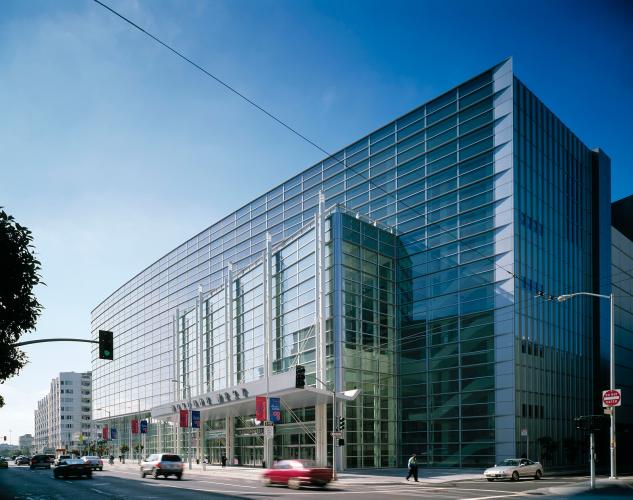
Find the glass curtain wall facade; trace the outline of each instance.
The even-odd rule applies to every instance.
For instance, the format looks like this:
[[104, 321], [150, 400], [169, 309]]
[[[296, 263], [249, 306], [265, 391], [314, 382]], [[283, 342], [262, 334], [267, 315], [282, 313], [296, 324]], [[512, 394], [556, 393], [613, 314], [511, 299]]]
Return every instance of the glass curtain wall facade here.
[[[548, 109], [515, 77], [514, 121], [515, 175], [515, 223], [518, 229], [515, 244], [515, 271], [518, 277], [515, 283], [515, 337], [516, 429], [527, 429], [528, 437], [517, 436], [516, 450], [521, 454], [534, 449], [547, 463], [557, 458], [574, 463], [581, 459], [580, 449], [584, 444], [584, 437], [570, 423], [575, 417], [593, 413], [595, 394], [594, 366], [599, 362], [599, 354], [593, 350], [600, 334], [594, 322], [596, 304], [590, 299], [573, 300], [563, 303], [547, 300], [547, 295], [557, 295], [579, 291], [594, 291], [594, 281], [601, 282], [603, 287], [609, 287], [609, 274], [600, 276], [593, 245], [599, 234], [610, 227], [610, 221], [600, 221], [593, 212], [598, 186], [594, 184], [594, 154]], [[608, 195], [598, 203], [609, 205]], [[534, 296], [540, 292], [545, 292], [545, 300]], [[603, 288], [597, 293], [609, 293], [608, 288]], [[608, 176], [608, 170], [600, 174]]]
[[[413, 451], [429, 466], [479, 466], [521, 453], [526, 444], [519, 431], [528, 427], [532, 458], [535, 443], [579, 438], [570, 429], [569, 420], [591, 404], [587, 389], [593, 383], [591, 339], [596, 336], [591, 307], [581, 302], [558, 305], [532, 300], [537, 291], [558, 294], [593, 283], [591, 240], [596, 228], [591, 214], [598, 195], [591, 190], [591, 152], [515, 78], [509, 59], [361, 139], [238, 210], [158, 260], [107, 298], [92, 313], [93, 336], [102, 328], [115, 331], [115, 361], [102, 362], [93, 351], [93, 380], [95, 407], [108, 409], [114, 417], [128, 415], [131, 401], [139, 401], [143, 412], [185, 396], [183, 384], [178, 395], [171, 379], [183, 377], [199, 393], [262, 377], [263, 328], [260, 296], [264, 274], [257, 262], [265, 249], [267, 232], [275, 245], [289, 237], [293, 244], [274, 254], [275, 316], [274, 371], [286, 371], [299, 350], [312, 385], [314, 346], [315, 287], [321, 273], [326, 273], [327, 378], [341, 389], [362, 388], [361, 398], [340, 408], [347, 421], [344, 467], [402, 466]], [[299, 244], [310, 237], [321, 190], [327, 207], [344, 206], [328, 218], [325, 268], [315, 268], [313, 244]], [[200, 296], [205, 336], [199, 345], [192, 344], [186, 316]], [[221, 450], [225, 422], [206, 422], [205, 432], [215, 449]], [[307, 437], [291, 428], [274, 446], [310, 447]], [[256, 433], [246, 414], [234, 430], [258, 449]], [[149, 433], [157, 439], [169, 431], [166, 423], [152, 422]], [[230, 343], [224, 334], [227, 321], [239, 332]], [[174, 345], [172, 332], [176, 315], [181, 343]], [[551, 446], [552, 460], [562, 460], [561, 446]], [[310, 422], [314, 409], [304, 407], [300, 417]]]

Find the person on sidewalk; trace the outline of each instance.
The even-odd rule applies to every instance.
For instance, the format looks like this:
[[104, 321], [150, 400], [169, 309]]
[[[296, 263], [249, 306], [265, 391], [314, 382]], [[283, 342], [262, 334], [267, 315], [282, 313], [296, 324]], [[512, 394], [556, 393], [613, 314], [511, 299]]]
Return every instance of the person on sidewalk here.
[[407, 482], [412, 475], [416, 483], [417, 481], [418, 483], [418, 467], [417, 462], [416, 455], [414, 452], [410, 458], [409, 457], [408, 464], [408, 474], [406, 478]]
[[221, 457], [221, 464], [222, 468], [224, 468], [226, 467], [227, 459], [226, 455], [223, 454]]

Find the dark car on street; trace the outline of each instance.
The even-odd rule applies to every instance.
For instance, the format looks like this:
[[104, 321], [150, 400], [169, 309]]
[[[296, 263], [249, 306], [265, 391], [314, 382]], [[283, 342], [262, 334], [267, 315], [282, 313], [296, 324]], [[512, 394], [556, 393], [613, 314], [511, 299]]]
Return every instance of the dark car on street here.
[[332, 468], [324, 467], [318, 467], [313, 461], [307, 460], [282, 460], [274, 464], [272, 468], [265, 470], [262, 476], [262, 483], [267, 486], [275, 484], [283, 484], [292, 489], [298, 489], [303, 485], [325, 487], [332, 479], [333, 474]]
[[30, 469], [43, 468], [50, 469], [51, 467], [50, 457], [48, 455], [41, 454], [31, 457], [30, 465]]
[[92, 466], [80, 459], [74, 459], [70, 458], [59, 460], [53, 470], [53, 474], [56, 479], [64, 477], [80, 477], [84, 476], [87, 478], [92, 478]]
[[31, 461], [30, 457], [26, 456], [20, 456], [15, 459], [15, 464], [18, 465], [30, 465]]

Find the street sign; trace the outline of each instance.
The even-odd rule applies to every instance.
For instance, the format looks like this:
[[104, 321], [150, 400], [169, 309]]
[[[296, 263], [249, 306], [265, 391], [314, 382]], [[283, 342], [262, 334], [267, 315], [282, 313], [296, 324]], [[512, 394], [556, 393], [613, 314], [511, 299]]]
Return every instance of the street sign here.
[[139, 432], [139, 421], [136, 419], [132, 419], [131, 422], [131, 430], [132, 434], [138, 434]]
[[602, 395], [603, 407], [610, 407], [621, 406], [621, 389], [615, 389], [603, 391]]
[[191, 415], [192, 413], [191, 421], [192, 419], [192, 428], [200, 428], [200, 411], [198, 410], [192, 410]]
[[147, 433], [148, 425], [148, 421], [146, 420], [141, 420], [140, 425], [140, 431], [142, 434], [146, 434]]
[[331, 436], [335, 438], [341, 438], [343, 434], [342, 432], [338, 432], [336, 431], [331, 433]]
[[270, 425], [266, 425], [265, 427], [264, 425], [264, 437], [267, 438], [273, 438], [274, 436], [274, 426]]
[[521, 430], [521, 436], [524, 437], [528, 437], [528, 429], [524, 429], [526, 428], [522, 429]]
[[609, 407], [605, 407], [603, 411], [605, 415], [611, 415], [613, 412], [613, 408]]

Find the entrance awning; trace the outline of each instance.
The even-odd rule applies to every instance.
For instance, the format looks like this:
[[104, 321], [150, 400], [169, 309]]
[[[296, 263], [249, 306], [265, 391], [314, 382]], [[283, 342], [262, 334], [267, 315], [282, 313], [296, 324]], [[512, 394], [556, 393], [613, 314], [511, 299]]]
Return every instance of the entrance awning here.
[[[241, 416], [255, 414], [255, 406], [256, 396], [266, 396], [266, 379], [255, 381], [220, 390], [199, 395], [191, 398], [191, 409], [200, 411], [203, 419], [217, 419], [230, 416]], [[293, 409], [332, 402], [333, 393], [323, 389], [307, 386], [301, 389], [295, 388], [295, 370], [291, 369], [287, 372], [270, 377], [269, 389], [268, 393], [270, 397], [279, 397], [285, 405]], [[185, 399], [155, 407], [151, 409], [151, 417], [166, 420], [170, 419], [177, 415], [179, 410], [189, 408], [189, 401]], [[338, 392], [335, 397], [339, 400], [350, 400], [354, 398]]]

